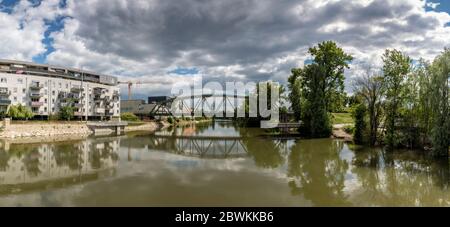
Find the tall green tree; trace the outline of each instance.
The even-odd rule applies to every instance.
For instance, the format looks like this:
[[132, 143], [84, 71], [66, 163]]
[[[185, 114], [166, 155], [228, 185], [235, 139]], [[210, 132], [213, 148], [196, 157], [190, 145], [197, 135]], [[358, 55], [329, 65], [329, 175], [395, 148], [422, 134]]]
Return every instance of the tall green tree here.
[[354, 86], [355, 86], [354, 91], [363, 98], [365, 105], [367, 105], [367, 112], [369, 116], [369, 142], [371, 146], [375, 145], [378, 139], [378, 129], [380, 124], [382, 113], [382, 100], [384, 93], [384, 85], [383, 78], [372, 73], [370, 68], [368, 68], [363, 76], [356, 79]]
[[327, 137], [331, 135], [331, 129], [332, 131], [330, 116], [329, 112], [332, 106], [334, 96], [344, 94], [344, 70], [349, 67], [349, 63], [354, 57], [344, 52], [342, 48], [338, 47], [336, 43], [331, 41], [325, 41], [310, 49], [309, 52], [314, 60], [312, 64], [308, 65], [301, 69], [294, 69], [291, 77], [290, 86], [300, 84], [301, 90], [301, 95], [299, 100], [298, 95], [291, 97], [291, 101], [294, 100], [293, 105], [301, 105], [302, 107], [297, 106], [292, 108], [298, 111], [300, 107], [302, 111], [301, 117], [303, 124], [302, 132], [311, 137]]
[[302, 69], [292, 69], [292, 74], [288, 79], [288, 88], [290, 92], [288, 96], [289, 100], [291, 104], [291, 107], [295, 115], [295, 119], [298, 121], [301, 120], [301, 95], [302, 89], [301, 91], [302, 80], [301, 82], [302, 74]]
[[444, 157], [448, 157], [449, 153], [450, 139], [450, 127], [449, 96], [450, 64], [450, 49], [446, 49], [442, 55], [436, 58], [436, 59], [433, 63], [432, 70], [433, 74], [432, 85], [433, 90], [432, 95], [431, 105], [433, 112], [432, 134], [433, 154], [435, 156]]
[[385, 122], [386, 130], [386, 143], [389, 149], [391, 149], [398, 145], [399, 141], [398, 136], [396, 133], [396, 128], [397, 120], [399, 116], [400, 112], [400, 108], [402, 104], [402, 97], [404, 86], [404, 82], [405, 78], [411, 69], [411, 61], [410, 57], [397, 50], [386, 50], [383, 56], [383, 63], [384, 83], [386, 90], [386, 118]]

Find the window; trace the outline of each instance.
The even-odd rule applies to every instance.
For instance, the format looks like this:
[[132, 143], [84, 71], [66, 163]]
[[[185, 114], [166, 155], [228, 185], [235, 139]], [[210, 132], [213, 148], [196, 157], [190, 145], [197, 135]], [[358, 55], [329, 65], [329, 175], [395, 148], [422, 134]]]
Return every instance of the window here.
[[45, 99], [45, 103], [48, 103], [48, 101], [49, 100]]
[[13, 92], [16, 93], [18, 92], [18, 88], [13, 88]]
[[24, 87], [22, 90], [22, 93], [26, 93], [26, 89]]
[[18, 84], [23, 84], [23, 80], [24, 79], [20, 78], [17, 80]]
[[59, 88], [62, 88], [62, 83], [60, 81], [59, 86]]
[[44, 109], [44, 112], [48, 112], [46, 111], [48, 110], [46, 106]]
[[56, 94], [56, 92], [54, 91], [52, 91], [52, 95], [55, 96]]
[[15, 95], [14, 100], [15, 101], [17, 101], [17, 97]]
[[1, 78], [0, 81], [2, 83], [7, 83], [7, 78]]

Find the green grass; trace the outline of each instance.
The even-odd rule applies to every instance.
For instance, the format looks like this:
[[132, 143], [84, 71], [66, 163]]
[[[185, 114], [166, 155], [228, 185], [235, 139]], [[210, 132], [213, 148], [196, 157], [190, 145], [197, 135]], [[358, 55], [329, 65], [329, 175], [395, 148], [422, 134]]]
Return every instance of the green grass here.
[[333, 113], [333, 124], [354, 124], [353, 118], [352, 117], [350, 113]]

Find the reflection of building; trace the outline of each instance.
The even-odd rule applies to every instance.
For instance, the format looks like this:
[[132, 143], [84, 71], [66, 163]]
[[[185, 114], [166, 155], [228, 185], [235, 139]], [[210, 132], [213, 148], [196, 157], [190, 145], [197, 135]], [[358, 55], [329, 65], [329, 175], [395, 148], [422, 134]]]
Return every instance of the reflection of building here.
[[109, 117], [110, 118], [120, 116], [120, 91], [118, 87], [118, 82], [116, 77], [108, 76], [82, 70], [58, 67], [25, 62], [15, 61], [0, 60], [0, 110], [5, 112], [10, 105], [22, 104], [30, 108], [36, 116], [47, 116], [58, 113], [60, 109], [69, 105], [75, 109], [75, 116], [80, 118], [87, 116], [91, 118]]
[[117, 165], [119, 144], [118, 140], [102, 142], [94, 140], [87, 140], [82, 142], [72, 143], [62, 143], [35, 145], [11, 145], [9, 151], [0, 150], [0, 187], [3, 185], [13, 185], [32, 184], [42, 182], [53, 181], [93, 174], [112, 169]]

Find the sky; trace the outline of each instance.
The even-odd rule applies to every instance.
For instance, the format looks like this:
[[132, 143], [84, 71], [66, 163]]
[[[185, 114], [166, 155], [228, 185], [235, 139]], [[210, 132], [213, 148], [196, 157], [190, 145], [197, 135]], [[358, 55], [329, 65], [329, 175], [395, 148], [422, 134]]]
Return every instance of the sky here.
[[[347, 91], [351, 92], [351, 84], [355, 77], [361, 76], [367, 67], [380, 68], [382, 54], [386, 48], [395, 48], [405, 52], [414, 59], [432, 60], [446, 47], [450, 47], [450, 0], [228, 0], [15, 0], [0, 0], [0, 59], [24, 60], [61, 66], [81, 68], [119, 77], [121, 81], [142, 81], [151, 83], [136, 86], [133, 93], [136, 99], [154, 95], [169, 95], [174, 82], [194, 80], [201, 75], [204, 81], [230, 82], [234, 81], [251, 82], [270, 80], [285, 84], [292, 68], [301, 67], [310, 62], [307, 49], [322, 41], [333, 40], [355, 58], [346, 74]], [[125, 87], [122, 94], [127, 93]]]

